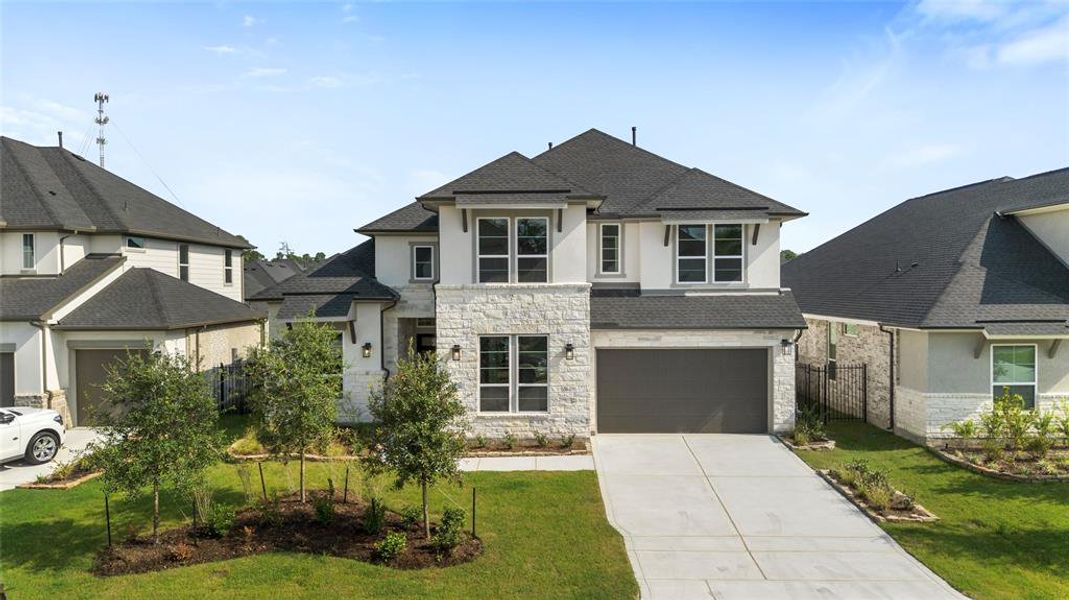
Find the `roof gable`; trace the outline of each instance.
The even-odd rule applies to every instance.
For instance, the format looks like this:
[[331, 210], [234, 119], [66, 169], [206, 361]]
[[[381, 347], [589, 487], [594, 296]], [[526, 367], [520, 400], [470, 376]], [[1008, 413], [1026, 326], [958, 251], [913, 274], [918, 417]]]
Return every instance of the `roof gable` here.
[[555, 194], [579, 197], [590, 197], [594, 194], [541, 167], [520, 153], [513, 151], [454, 180], [419, 197], [420, 200], [441, 199], [452, 199], [459, 195], [472, 194], [494, 194], [510, 196], [521, 194], [535, 194], [540, 195]]

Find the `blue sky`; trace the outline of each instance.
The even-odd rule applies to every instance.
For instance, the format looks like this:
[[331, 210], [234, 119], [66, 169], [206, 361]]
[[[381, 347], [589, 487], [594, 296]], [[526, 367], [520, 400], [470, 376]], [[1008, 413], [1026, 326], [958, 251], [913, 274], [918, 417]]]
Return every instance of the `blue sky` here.
[[1028, 175], [1069, 165], [1069, 2], [922, 1], [918, 2], [627, 4], [497, 3], [3, 3], [0, 13], [0, 132], [32, 143], [54, 145], [56, 129], [65, 130], [65, 146], [94, 158], [93, 92], [110, 93], [107, 168], [233, 232], [243, 234], [270, 255], [284, 239], [298, 252], [340, 252], [361, 240], [351, 230], [410, 201], [413, 197], [514, 149], [531, 156], [593, 126], [626, 139], [637, 125], [640, 146], [685, 164], [703, 169], [812, 213], [783, 228], [783, 246], [805, 251], [909, 197], [992, 177]]

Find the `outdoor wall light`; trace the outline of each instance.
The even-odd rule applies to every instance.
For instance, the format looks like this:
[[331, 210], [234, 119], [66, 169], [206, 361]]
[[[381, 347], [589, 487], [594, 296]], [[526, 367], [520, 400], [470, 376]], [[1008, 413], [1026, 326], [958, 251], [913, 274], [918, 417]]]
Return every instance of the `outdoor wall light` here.
[[568, 342], [565, 346], [565, 356], [566, 360], [574, 360], [574, 345]]
[[787, 339], [781, 339], [781, 354], [785, 356], [790, 354], [792, 350], [793, 345], [791, 341]]
[[362, 356], [365, 358], [370, 358], [372, 355], [372, 343], [368, 342], [362, 345]]
[[453, 361], [459, 361], [461, 356], [461, 348], [459, 344], [454, 344], [451, 349], [451, 356]]

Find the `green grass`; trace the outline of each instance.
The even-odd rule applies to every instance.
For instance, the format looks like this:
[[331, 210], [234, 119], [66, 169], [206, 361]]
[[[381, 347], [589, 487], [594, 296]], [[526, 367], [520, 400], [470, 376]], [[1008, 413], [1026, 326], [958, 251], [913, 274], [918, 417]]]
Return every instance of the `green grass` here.
[[[0, 493], [0, 578], [11, 598], [249, 598], [496, 598], [634, 598], [639, 593], [620, 536], [607, 522], [594, 472], [558, 472], [469, 473], [464, 476], [464, 488], [443, 484], [432, 492], [432, 510], [436, 519], [444, 507], [456, 503], [470, 512], [472, 486], [478, 489], [478, 532], [485, 544], [485, 553], [475, 562], [445, 569], [400, 571], [339, 558], [291, 553], [277, 553], [173, 569], [149, 574], [102, 578], [89, 574], [95, 553], [106, 544], [103, 497], [99, 479], [70, 490], [16, 490]], [[132, 524], [147, 534], [151, 525], [148, 499], [111, 499], [114, 539], [121, 539]], [[218, 499], [236, 505], [246, 502], [236, 464], [218, 464], [208, 473]], [[418, 502], [418, 489], [393, 490], [386, 481], [366, 483], [354, 471], [349, 484], [359, 494], [380, 493], [393, 511]], [[297, 486], [296, 462], [288, 464], [264, 463], [269, 494]], [[328, 476], [341, 488], [345, 467], [339, 464], [309, 463], [311, 485], [324, 488]], [[178, 525], [191, 514], [190, 502], [168, 494], [162, 500], [166, 525]], [[243, 433], [243, 419], [233, 418], [222, 423], [233, 439]], [[255, 465], [251, 465], [253, 495], [259, 497], [260, 484]]]
[[955, 587], [972, 597], [984, 599], [1011, 599], [1069, 598], [1069, 483], [1030, 484], [997, 480], [957, 468], [941, 461], [925, 449], [877, 428], [857, 423], [841, 423], [829, 425], [829, 436], [837, 442], [837, 449], [829, 452], [802, 451], [797, 454], [814, 468], [831, 468], [853, 459], [864, 459], [873, 467], [886, 469], [894, 487], [916, 496], [917, 501], [940, 517], [941, 521], [931, 524], [887, 524], [883, 527], [908, 551]]

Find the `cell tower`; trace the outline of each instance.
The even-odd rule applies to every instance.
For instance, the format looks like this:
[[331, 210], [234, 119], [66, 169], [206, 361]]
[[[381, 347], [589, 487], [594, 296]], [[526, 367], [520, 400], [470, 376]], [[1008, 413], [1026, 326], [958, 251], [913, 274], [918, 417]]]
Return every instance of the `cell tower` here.
[[95, 94], [94, 99], [98, 106], [98, 116], [95, 120], [99, 127], [99, 133], [96, 142], [99, 147], [99, 163], [100, 167], [104, 168], [104, 147], [107, 142], [104, 133], [104, 128], [110, 119], [104, 114], [104, 105], [109, 102], [109, 95], [103, 92], [99, 92]]

